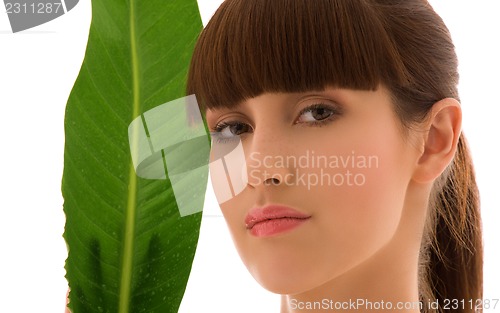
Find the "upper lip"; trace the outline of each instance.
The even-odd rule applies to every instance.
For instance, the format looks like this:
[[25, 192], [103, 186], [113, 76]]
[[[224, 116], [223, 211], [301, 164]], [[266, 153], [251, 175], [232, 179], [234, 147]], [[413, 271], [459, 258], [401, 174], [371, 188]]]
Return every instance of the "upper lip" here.
[[261, 207], [256, 207], [251, 209], [248, 213], [245, 218], [245, 224], [247, 229], [251, 229], [256, 224], [264, 221], [276, 219], [286, 218], [307, 219], [311, 217], [311, 215], [304, 213], [290, 207], [284, 205], [272, 204]]

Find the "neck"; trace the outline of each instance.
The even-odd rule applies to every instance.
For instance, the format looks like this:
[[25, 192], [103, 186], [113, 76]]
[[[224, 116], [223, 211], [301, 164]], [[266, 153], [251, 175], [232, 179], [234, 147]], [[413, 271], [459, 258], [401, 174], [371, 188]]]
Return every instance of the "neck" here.
[[[409, 256], [405, 256], [401, 252], [401, 258], [397, 259], [386, 257], [390, 254], [382, 255], [379, 253], [350, 271], [314, 289], [299, 294], [282, 296], [281, 313], [295, 313], [302, 312], [313, 313], [329, 311], [356, 312], [394, 312], [394, 309], [398, 312], [417, 313], [421, 311], [418, 305], [419, 298], [418, 293], [418, 256], [411, 256], [411, 261]], [[404, 307], [399, 308], [400, 304]]]
[[425, 219], [425, 201], [413, 201], [409, 198], [406, 203], [398, 229], [390, 242], [371, 257], [339, 276], [316, 288], [298, 294], [288, 295], [282, 295], [281, 304], [281, 313], [299, 313], [340, 312], [344, 313], [357, 312], [393, 312], [420, 313], [420, 305], [427, 306], [427, 302], [420, 304], [418, 288], [419, 282], [419, 253], [423, 227]]

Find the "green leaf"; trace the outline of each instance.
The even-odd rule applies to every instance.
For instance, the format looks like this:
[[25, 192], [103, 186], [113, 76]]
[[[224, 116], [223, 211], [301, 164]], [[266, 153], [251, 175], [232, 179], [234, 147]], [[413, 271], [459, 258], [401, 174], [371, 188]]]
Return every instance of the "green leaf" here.
[[[193, 142], [179, 143], [177, 148], [160, 141], [189, 128], [180, 112], [155, 129], [152, 120], [147, 120], [147, 114], [167, 103], [185, 96], [185, 86], [188, 68], [195, 42], [202, 28], [197, 2], [193, 0], [92, 0], [92, 19], [85, 58], [67, 104], [65, 119], [65, 149], [62, 188], [66, 218], [65, 237], [69, 251], [66, 268], [70, 291], [70, 307], [73, 313], [88, 312], [164, 312], [177, 312], [187, 283], [198, 239], [202, 207], [209, 171], [199, 165], [207, 162], [209, 138], [204, 125], [204, 135], [194, 141], [198, 150], [193, 149]], [[146, 158], [146, 166], [161, 160], [162, 173], [153, 179], [147, 175], [142, 175], [132, 161], [132, 155], [141, 143], [134, 142], [134, 136], [144, 131], [147, 141], [154, 142], [154, 133], [161, 128], [162, 134], [150, 148], [153, 158]], [[168, 175], [175, 162], [179, 173], [198, 168], [195, 182], [192, 175], [183, 180], [173, 189], [173, 178]], [[189, 204], [196, 206], [193, 211], [181, 217], [179, 200], [186, 198]], [[128, 127], [135, 120], [146, 122], [142, 130]], [[163, 122], [160, 115], [156, 115], [156, 124]]]

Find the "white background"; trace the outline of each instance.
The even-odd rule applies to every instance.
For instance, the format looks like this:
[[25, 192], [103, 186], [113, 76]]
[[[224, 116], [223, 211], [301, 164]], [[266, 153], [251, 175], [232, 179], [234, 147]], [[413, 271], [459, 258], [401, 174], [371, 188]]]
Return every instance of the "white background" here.
[[[63, 126], [65, 104], [83, 61], [91, 16], [90, 0], [82, 0], [74, 9], [58, 19], [24, 32], [12, 34], [4, 8], [0, 5], [0, 264], [0, 312], [64, 312], [66, 288], [64, 262], [67, 255], [66, 246], [62, 236], [65, 220], [60, 189], [63, 166], [64, 133]], [[496, 0], [433, 0], [431, 2], [450, 28], [456, 45], [460, 62], [461, 82], [460, 86], [464, 115], [463, 127], [471, 146], [481, 193], [485, 244], [485, 298], [500, 298], [500, 248], [498, 242], [500, 235], [500, 198], [498, 189], [500, 172], [498, 160], [500, 102], [497, 94], [500, 87], [500, 50], [498, 37], [500, 32], [500, 2]], [[191, 276], [181, 308], [181, 313], [216, 312], [279, 312], [279, 297], [267, 292], [253, 281], [237, 256], [222, 217], [212, 217], [220, 214], [213, 192], [209, 186], [199, 245]], [[205, 25], [222, 0], [199, 0]]]

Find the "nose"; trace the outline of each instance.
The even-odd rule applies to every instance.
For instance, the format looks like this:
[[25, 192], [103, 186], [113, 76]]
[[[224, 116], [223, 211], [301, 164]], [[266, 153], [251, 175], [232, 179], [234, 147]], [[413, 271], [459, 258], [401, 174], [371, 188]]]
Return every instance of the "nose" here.
[[259, 130], [255, 130], [251, 137], [245, 145], [247, 175], [248, 185], [255, 188], [270, 186], [290, 185], [293, 180], [294, 171], [293, 152], [293, 141], [289, 134], [284, 130], [272, 129], [272, 126], [267, 129], [263, 127]]
[[229, 141], [221, 143], [213, 142], [211, 149], [210, 175], [217, 200], [221, 204], [232, 199], [248, 187], [253, 188], [263, 188], [270, 191], [269, 186], [276, 186], [291, 185], [293, 180], [295, 171], [293, 162], [289, 162], [289, 156], [293, 156], [293, 142], [286, 130], [273, 125], [267, 126], [263, 125], [246, 138], [236, 137]]

